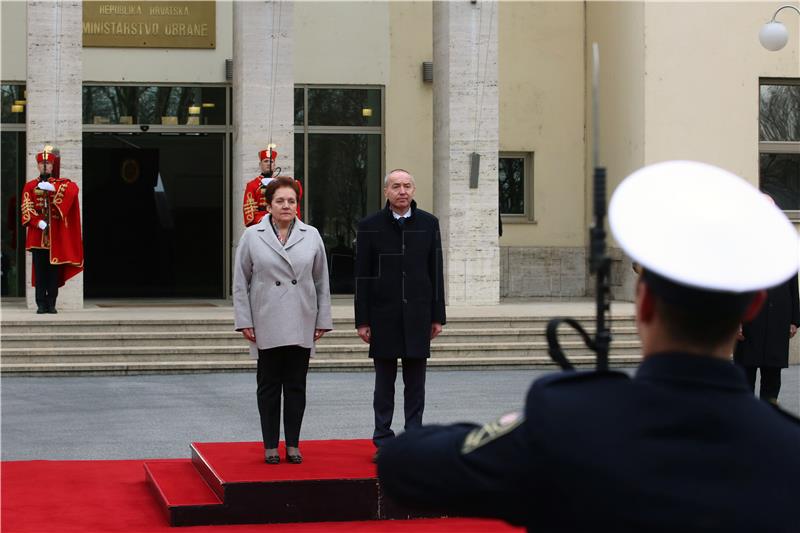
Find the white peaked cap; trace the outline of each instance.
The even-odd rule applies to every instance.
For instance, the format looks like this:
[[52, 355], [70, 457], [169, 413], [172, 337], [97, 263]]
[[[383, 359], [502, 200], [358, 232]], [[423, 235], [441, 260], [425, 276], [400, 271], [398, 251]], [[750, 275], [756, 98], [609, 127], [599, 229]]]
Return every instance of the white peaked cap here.
[[797, 232], [782, 211], [756, 188], [743, 179], [727, 171], [707, 164], [690, 161], [667, 161], [645, 167], [628, 176], [613, 193], [609, 207], [609, 222], [612, 233], [624, 251], [647, 270], [680, 284], [699, 289], [739, 293], [769, 288], [784, 282], [797, 273], [800, 266], [800, 243]]

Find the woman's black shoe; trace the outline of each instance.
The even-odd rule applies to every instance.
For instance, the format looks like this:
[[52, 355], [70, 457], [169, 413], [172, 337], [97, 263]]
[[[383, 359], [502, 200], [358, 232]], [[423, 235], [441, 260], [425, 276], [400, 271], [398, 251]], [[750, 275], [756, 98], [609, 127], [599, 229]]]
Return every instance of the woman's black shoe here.
[[287, 462], [293, 464], [300, 464], [304, 461], [302, 455], [296, 454], [298, 455], [291, 455], [287, 454], [286, 457]]
[[278, 455], [269, 455], [265, 456], [265, 463], [270, 464], [279, 464], [280, 462], [280, 456]]

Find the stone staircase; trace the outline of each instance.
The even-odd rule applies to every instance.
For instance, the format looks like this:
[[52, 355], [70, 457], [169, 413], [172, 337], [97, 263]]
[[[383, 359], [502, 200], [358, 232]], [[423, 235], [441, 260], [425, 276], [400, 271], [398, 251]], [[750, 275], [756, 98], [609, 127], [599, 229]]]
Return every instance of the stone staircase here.
[[[0, 335], [0, 372], [4, 375], [105, 375], [244, 371], [254, 369], [256, 363], [249, 357], [246, 341], [234, 330], [231, 318], [118, 318], [46, 319], [38, 316], [36, 320], [3, 320]], [[554, 366], [547, 353], [545, 329], [549, 317], [527, 316], [450, 317], [442, 334], [433, 342], [429, 366], [454, 369]], [[351, 319], [335, 318], [334, 329], [320, 340], [310, 368], [315, 371], [345, 371], [368, 370], [372, 368], [367, 346], [357, 337]], [[613, 339], [611, 350], [612, 365], [635, 365], [640, 360], [640, 345], [636, 335], [632, 316], [615, 317], [612, 323]], [[560, 329], [562, 346], [574, 364], [592, 366], [595, 357], [570, 328]], [[593, 326], [593, 317], [578, 317], [585, 326]]]

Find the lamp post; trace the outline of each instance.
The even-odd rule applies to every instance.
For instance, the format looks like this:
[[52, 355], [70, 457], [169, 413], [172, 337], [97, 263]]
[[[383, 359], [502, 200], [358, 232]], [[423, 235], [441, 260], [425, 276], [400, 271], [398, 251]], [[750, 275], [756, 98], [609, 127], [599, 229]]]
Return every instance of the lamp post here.
[[788, 8], [796, 11], [800, 16], [800, 8], [793, 5], [783, 5], [776, 10], [771, 20], [763, 26], [759, 33], [759, 39], [763, 47], [771, 51], [777, 51], [783, 48], [786, 44], [788, 40], [788, 31], [784, 25], [776, 20], [778, 13], [782, 10]]

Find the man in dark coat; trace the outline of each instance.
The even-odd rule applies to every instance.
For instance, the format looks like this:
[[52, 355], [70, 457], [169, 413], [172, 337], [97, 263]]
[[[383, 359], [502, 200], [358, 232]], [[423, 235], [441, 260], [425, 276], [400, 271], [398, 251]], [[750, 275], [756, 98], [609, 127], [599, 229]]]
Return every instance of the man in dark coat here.
[[[609, 222], [617, 242], [643, 269], [636, 287], [636, 320], [644, 358], [634, 377], [615, 371], [573, 371], [550, 375], [536, 381], [529, 390], [523, 409], [485, 425], [426, 426], [399, 436], [382, 448], [377, 458], [379, 481], [388, 498], [449, 513], [502, 518], [536, 533], [553, 531], [678, 532], [798, 532], [797, 496], [800, 491], [800, 421], [777, 406], [752, 397], [741, 369], [730, 361], [739, 323], [755, 316], [766, 298], [765, 290], [797, 274], [798, 233], [775, 206], [769, 204], [751, 184], [721, 169], [695, 162], [671, 161], [643, 168], [618, 185], [609, 207]], [[741, 247], [753, 252], [743, 260]]]
[[769, 290], [766, 302], [762, 310], [753, 321], [743, 324], [733, 359], [744, 368], [751, 391], [755, 391], [756, 372], [760, 368], [761, 375], [760, 398], [769, 401], [777, 402], [781, 384], [781, 369], [788, 367], [789, 341], [796, 333], [800, 323], [800, 301], [797, 276], [793, 276], [790, 280]]
[[369, 356], [373, 359], [375, 371], [374, 407], [375, 425], [373, 441], [377, 449], [394, 436], [391, 426], [394, 409], [394, 390], [398, 358], [402, 359], [404, 390], [405, 430], [421, 426], [424, 407], [426, 362], [430, 355], [430, 341], [440, 333], [446, 321], [445, 310], [443, 268], [439, 222], [435, 216], [416, 207], [414, 200], [415, 186], [413, 176], [404, 170], [396, 169], [388, 173], [384, 181], [384, 193], [387, 201], [384, 209], [363, 219], [359, 224], [356, 248], [356, 265], [355, 322], [360, 338], [370, 345]]

